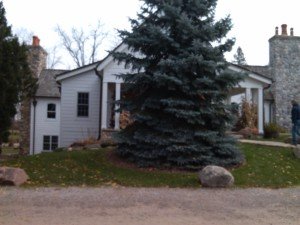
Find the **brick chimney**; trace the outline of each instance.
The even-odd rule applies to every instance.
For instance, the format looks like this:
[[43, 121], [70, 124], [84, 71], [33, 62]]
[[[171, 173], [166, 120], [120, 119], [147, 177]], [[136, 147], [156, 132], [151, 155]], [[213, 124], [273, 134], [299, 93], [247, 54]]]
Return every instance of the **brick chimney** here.
[[283, 24], [281, 25], [282, 31], [281, 35], [283, 36], [287, 36], [288, 35], [287, 32], [287, 24]]
[[39, 40], [38, 36], [33, 36], [32, 40], [33, 38], [32, 42], [32, 46], [40, 46], [40, 38]]

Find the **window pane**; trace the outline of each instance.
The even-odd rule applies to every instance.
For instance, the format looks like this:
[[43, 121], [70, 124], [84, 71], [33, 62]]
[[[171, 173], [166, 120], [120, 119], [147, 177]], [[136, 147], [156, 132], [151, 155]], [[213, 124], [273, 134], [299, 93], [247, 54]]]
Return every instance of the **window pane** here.
[[48, 109], [47, 114], [47, 118], [56, 118], [56, 105], [54, 104], [48, 104], [47, 111]]
[[56, 113], [54, 112], [48, 112], [47, 115], [48, 118], [56, 118]]
[[43, 139], [43, 150], [50, 150], [50, 136], [44, 136]]
[[48, 111], [55, 111], [56, 109], [56, 105], [54, 104], [48, 104]]
[[54, 150], [58, 148], [58, 136], [52, 136], [52, 139], [51, 150]]
[[77, 116], [82, 117], [88, 117], [89, 111], [89, 93], [78, 93], [78, 97], [77, 112]]

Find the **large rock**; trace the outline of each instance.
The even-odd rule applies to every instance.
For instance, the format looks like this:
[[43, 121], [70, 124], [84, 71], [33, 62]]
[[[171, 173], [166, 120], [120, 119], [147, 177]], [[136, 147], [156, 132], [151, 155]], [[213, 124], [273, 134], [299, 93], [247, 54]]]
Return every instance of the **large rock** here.
[[221, 188], [225, 187], [229, 187], [233, 185], [234, 183], [234, 178], [231, 173], [224, 168], [223, 167], [215, 166], [208, 166], [201, 170], [199, 174], [200, 181], [203, 187]]
[[0, 185], [10, 185], [19, 186], [27, 181], [29, 178], [25, 171], [22, 169], [18, 168], [4, 167], [0, 167]]

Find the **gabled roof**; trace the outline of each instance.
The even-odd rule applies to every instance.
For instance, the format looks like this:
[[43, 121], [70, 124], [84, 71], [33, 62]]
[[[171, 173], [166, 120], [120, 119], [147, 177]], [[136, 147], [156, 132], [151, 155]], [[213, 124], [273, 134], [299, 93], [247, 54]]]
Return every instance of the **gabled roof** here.
[[95, 70], [98, 64], [102, 62], [100, 61], [96, 61], [98, 62], [91, 63], [91, 64], [80, 67], [73, 70], [67, 71], [56, 76], [56, 80], [59, 81], [69, 78], [88, 71]]
[[229, 69], [233, 69], [231, 70], [239, 72], [245, 72], [249, 74], [247, 75], [251, 78], [264, 83], [269, 85], [273, 83], [272, 79], [268, 76], [266, 75], [253, 70], [250, 70], [250, 67], [239, 65], [234, 64], [230, 64], [229, 67]]
[[58, 74], [66, 72], [66, 70], [58, 70], [50, 69], [46, 69], [41, 72], [41, 73], [38, 80], [38, 88], [35, 96], [38, 97], [43, 97], [60, 98], [60, 95], [59, 86], [56, 81], [55, 78]]
[[122, 42], [120, 43], [122, 44], [120, 44], [107, 55], [103, 60], [99, 62], [96, 68], [99, 71], [103, 70], [108, 64], [114, 60], [112, 55], [111, 52], [121, 52], [127, 48], [127, 45]]
[[270, 78], [272, 78], [271, 74], [271, 70], [269, 66], [265, 66], [249, 65], [240, 65], [240, 67], [244, 68], [252, 72], [260, 74]]

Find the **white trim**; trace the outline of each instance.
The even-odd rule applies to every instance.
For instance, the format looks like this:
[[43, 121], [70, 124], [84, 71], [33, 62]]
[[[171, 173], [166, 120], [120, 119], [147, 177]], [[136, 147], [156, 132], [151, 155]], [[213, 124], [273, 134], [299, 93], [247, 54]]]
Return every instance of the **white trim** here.
[[258, 116], [258, 130], [260, 134], [263, 134], [264, 130], [263, 125], [263, 116], [264, 118], [263, 111], [264, 104], [263, 97], [263, 90], [264, 89], [260, 88], [258, 90], [258, 114], [257, 112]]
[[65, 73], [61, 75], [59, 75], [56, 77], [56, 81], [60, 81], [77, 75], [80, 74], [90, 71], [96, 68], [97, 64], [98, 63], [93, 63], [93, 64], [79, 68]]
[[106, 83], [103, 83], [102, 96], [102, 115], [101, 128], [103, 129], [107, 129], [107, 110], [108, 104], [107, 106], [108, 100], [108, 83], [104, 82]]
[[231, 64], [228, 68], [231, 70], [235, 71], [236, 72], [240, 72], [247, 73], [249, 77], [253, 79], [261, 82], [267, 84], [272, 84], [272, 79], [266, 77], [252, 72], [247, 70], [245, 70], [236, 66], [232, 65]]
[[[115, 99], [116, 101], [120, 100], [121, 96], [121, 85], [120, 83], [116, 83], [115, 95]], [[117, 112], [115, 114], [115, 125], [114, 129], [116, 130], [120, 129], [120, 114], [121, 113]], [[115, 110], [118, 110], [119, 106], [117, 103], [115, 106]]]
[[245, 94], [246, 100], [247, 102], [251, 102], [252, 100], [252, 95], [251, 88], [246, 88], [246, 93]]
[[[96, 66], [97, 71], [101, 71], [110, 63], [114, 60], [111, 54], [110, 54], [99, 64], [98, 64], [97, 68]], [[127, 48], [127, 45], [123, 43], [113, 51], [117, 52], [121, 52]]]

